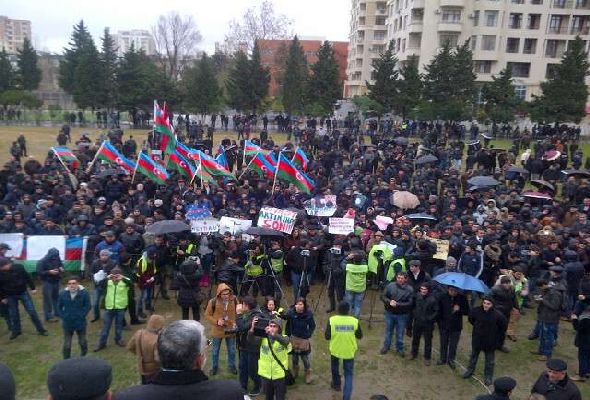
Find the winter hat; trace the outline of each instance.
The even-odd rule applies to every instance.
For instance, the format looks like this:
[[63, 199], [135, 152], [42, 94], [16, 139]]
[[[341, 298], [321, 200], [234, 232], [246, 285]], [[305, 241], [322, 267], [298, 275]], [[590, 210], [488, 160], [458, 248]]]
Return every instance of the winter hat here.
[[78, 400], [90, 398], [94, 398], [104, 395], [109, 390], [112, 380], [112, 366], [105, 361], [88, 357], [66, 359], [53, 365], [49, 371], [47, 381], [48, 391], [54, 400]]
[[15, 381], [12, 373], [8, 367], [4, 364], [0, 362], [0, 399], [13, 400], [16, 398], [16, 390]]
[[457, 262], [456, 258], [452, 256], [448, 256], [446, 261], [446, 265], [447, 267], [451, 266], [451, 265], [455, 267], [457, 266]]

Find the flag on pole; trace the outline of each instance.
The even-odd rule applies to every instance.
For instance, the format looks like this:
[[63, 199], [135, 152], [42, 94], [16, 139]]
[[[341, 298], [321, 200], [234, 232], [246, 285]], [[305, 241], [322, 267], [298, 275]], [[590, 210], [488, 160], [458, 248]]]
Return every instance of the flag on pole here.
[[279, 159], [277, 170], [277, 177], [285, 180], [291, 183], [296, 186], [300, 190], [309, 194], [315, 187], [315, 182], [309, 177], [304, 173], [298, 170], [296, 166], [281, 153]]
[[274, 176], [276, 171], [276, 167], [271, 164], [262, 154], [258, 154], [251, 160], [250, 167], [255, 171], [262, 177], [274, 178]]
[[197, 161], [200, 159], [199, 150], [193, 149], [180, 142], [177, 142], [174, 149], [175, 152], [181, 155], [187, 159]]
[[226, 169], [229, 169], [229, 166], [223, 145], [220, 144], [218, 151], [218, 153], [215, 159], [216, 161]]
[[219, 185], [215, 178], [206, 170], [202, 168], [202, 165], [198, 165], [196, 169], [195, 176], [195, 178], [198, 178], [205, 182], [209, 183], [210, 185], [219, 186]]
[[207, 171], [210, 175], [217, 176], [221, 176], [234, 179], [236, 178], [233, 174], [220, 164], [212, 157], [199, 150], [197, 150], [199, 154], [199, 161], [201, 166], [203, 170]]
[[160, 184], [165, 184], [166, 180], [169, 179], [169, 175], [165, 168], [161, 165], [157, 163], [153, 160], [147, 155], [143, 152], [141, 152], [138, 158], [137, 171], [143, 174], [149, 178]]
[[196, 172], [196, 168], [193, 163], [188, 160], [183, 156], [176, 152], [174, 152], [169, 154], [168, 164], [169, 168], [172, 166], [189, 179], [192, 180]]
[[265, 160], [266, 159], [268, 163], [275, 167], [277, 166], [277, 159], [274, 153], [275, 152], [269, 152], [269, 153], [264, 155]]
[[298, 147], [294, 154], [293, 159], [291, 160], [294, 164], [299, 166], [303, 171], [306, 171], [308, 167], [309, 160], [307, 156], [304, 151], [300, 148]]
[[154, 131], [161, 133], [160, 145], [160, 149], [163, 154], [168, 154], [173, 152], [177, 141], [172, 127], [170, 123], [169, 112], [166, 104], [161, 108], [156, 100], [154, 100]]
[[259, 146], [249, 140], [245, 140], [244, 143], [244, 154], [247, 156], [258, 155], [256, 154], [261, 153], [265, 151]]
[[97, 156], [100, 159], [106, 161], [110, 163], [114, 163], [121, 167], [130, 173], [133, 173], [136, 167], [136, 163], [130, 160], [124, 156], [109, 142], [105, 141], [99, 150]]
[[81, 165], [78, 159], [71, 150], [66, 147], [51, 147], [51, 149], [59, 160], [64, 164], [70, 165], [72, 169], [76, 169]]

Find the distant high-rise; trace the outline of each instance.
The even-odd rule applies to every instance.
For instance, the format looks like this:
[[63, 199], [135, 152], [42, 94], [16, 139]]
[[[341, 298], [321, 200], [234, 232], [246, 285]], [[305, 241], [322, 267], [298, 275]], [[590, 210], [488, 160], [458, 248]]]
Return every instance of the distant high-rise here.
[[115, 34], [113, 36], [118, 55], [121, 56], [128, 51], [132, 44], [133, 44], [136, 50], [143, 50], [148, 55], [154, 55], [156, 51], [154, 38], [150, 32], [146, 30], [125, 30], [123, 31], [119, 31]]
[[21, 49], [25, 38], [31, 39], [31, 22], [28, 20], [23, 20], [11, 19], [5, 16], [0, 16], [0, 49], [3, 48], [10, 54], [16, 54], [19, 49]]

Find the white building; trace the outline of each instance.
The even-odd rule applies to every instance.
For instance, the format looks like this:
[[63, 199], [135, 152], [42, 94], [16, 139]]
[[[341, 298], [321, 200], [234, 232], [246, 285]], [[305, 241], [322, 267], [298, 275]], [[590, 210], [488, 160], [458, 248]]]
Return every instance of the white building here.
[[17, 50], [21, 49], [25, 38], [31, 39], [31, 22], [28, 20], [21, 20], [11, 19], [5, 16], [0, 16], [0, 51], [3, 47], [8, 54], [16, 54]]
[[147, 56], [156, 54], [155, 42], [151, 33], [146, 30], [126, 30], [124, 31], [119, 31], [115, 34], [113, 36], [118, 55], [121, 56], [128, 51], [132, 44], [133, 44], [136, 50], [143, 49]]

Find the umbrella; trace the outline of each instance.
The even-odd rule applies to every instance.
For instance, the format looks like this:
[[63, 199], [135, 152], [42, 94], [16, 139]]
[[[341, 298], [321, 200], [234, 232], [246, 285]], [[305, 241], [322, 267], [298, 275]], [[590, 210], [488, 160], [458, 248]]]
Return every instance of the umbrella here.
[[563, 173], [569, 177], [570, 176], [576, 176], [585, 178], [589, 178], [590, 176], [590, 171], [586, 170], [562, 170], [562, 174]]
[[190, 226], [183, 222], [178, 220], [162, 220], [164, 221], [159, 221], [147, 227], [146, 232], [156, 235], [162, 235], [170, 233], [178, 233], [192, 230]]
[[537, 192], [533, 191], [530, 191], [522, 193], [522, 196], [525, 197], [539, 199], [548, 200], [552, 200], [552, 196], [549, 195], [545, 193]]
[[418, 165], [430, 163], [438, 161], [438, 159], [436, 156], [430, 155], [426, 155], [420, 157], [415, 160], [415, 164]]
[[507, 172], [517, 173], [528, 174], [529, 172], [529, 171], [522, 167], [516, 166], [512, 166], [505, 171]]
[[448, 272], [442, 274], [435, 277], [434, 280], [444, 285], [451, 286], [464, 290], [480, 292], [481, 293], [487, 293], [489, 289], [481, 280], [474, 277], [470, 275], [464, 273], [454, 272]]
[[414, 214], [410, 214], [405, 216], [406, 218], [411, 219], [422, 219], [426, 220], [437, 221], [437, 218], [434, 216], [429, 214], [423, 213], [418, 213]]
[[492, 140], [493, 138], [493, 136], [488, 133], [482, 133], [481, 135], [484, 139], [488, 140]]
[[477, 176], [471, 178], [466, 182], [470, 184], [470, 185], [483, 187], [488, 186], [496, 186], [500, 184], [497, 180], [490, 176]]
[[127, 172], [121, 169], [113, 168], [111, 169], [107, 169], [103, 171], [101, 171], [98, 175], [99, 178], [106, 178], [112, 176], [125, 175], [128, 173]]
[[395, 144], [402, 146], [408, 145], [409, 143], [409, 139], [405, 137], [398, 137], [393, 140]]
[[555, 192], [555, 186], [550, 183], [544, 180], [531, 180], [531, 184], [540, 189], [540, 190], [544, 188], [548, 189], [553, 192]]
[[395, 191], [391, 196], [392, 204], [402, 209], [413, 209], [417, 207], [420, 203], [418, 197], [414, 194], [410, 192], [406, 191]]
[[557, 160], [561, 155], [561, 152], [556, 150], [549, 150], [544, 153], [543, 158], [544, 160], [551, 161]]
[[268, 228], [258, 227], [249, 227], [244, 233], [255, 236], [275, 236], [282, 237], [283, 233], [279, 231], [273, 230]]
[[467, 189], [468, 192], [473, 192], [482, 190], [483, 191], [490, 190], [490, 187], [488, 186], [472, 186]]
[[478, 140], [474, 140], [476, 141], [472, 141], [467, 145], [472, 146], [476, 146], [480, 144], [480, 141]]

